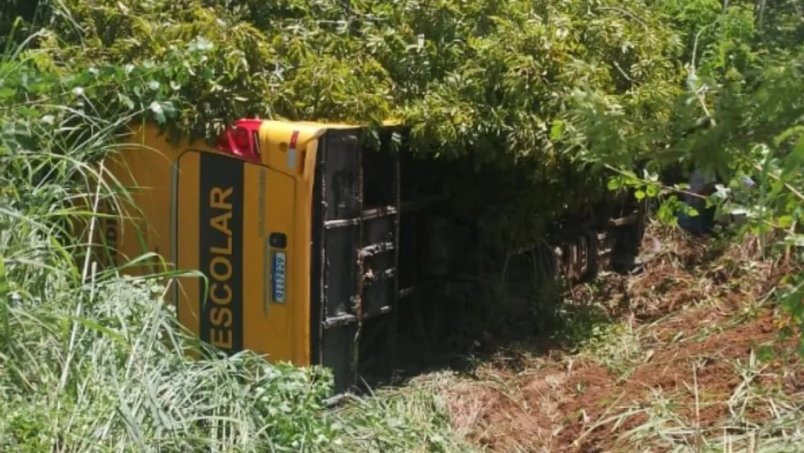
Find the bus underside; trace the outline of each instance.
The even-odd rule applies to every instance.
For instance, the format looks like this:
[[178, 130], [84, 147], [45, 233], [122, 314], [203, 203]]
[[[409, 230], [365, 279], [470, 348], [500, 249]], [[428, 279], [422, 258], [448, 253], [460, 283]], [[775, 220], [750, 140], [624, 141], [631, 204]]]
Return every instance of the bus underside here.
[[[466, 303], [498, 303], [502, 301], [480, 300], [488, 252], [480, 248], [482, 231], [475, 222], [457, 218], [451, 208], [446, 176], [455, 170], [455, 164], [413, 157], [409, 153], [392, 150], [391, 129], [383, 134], [379, 151], [365, 147], [357, 130], [329, 130], [322, 138], [319, 149], [312, 210], [313, 226], [311, 309], [312, 361], [333, 369], [337, 392], [356, 386], [359, 380], [369, 375], [383, 375], [400, 365], [403, 357], [427, 355], [466, 320]], [[590, 279], [602, 271], [627, 266], [634, 256], [642, 233], [644, 211], [626, 197], [603, 204], [592, 215], [553, 236], [553, 240], [507, 252], [504, 259], [509, 275], [519, 274], [532, 283], [535, 274], [543, 281], [560, 277], [572, 282]], [[527, 316], [522, 307], [512, 307], [512, 316]]]

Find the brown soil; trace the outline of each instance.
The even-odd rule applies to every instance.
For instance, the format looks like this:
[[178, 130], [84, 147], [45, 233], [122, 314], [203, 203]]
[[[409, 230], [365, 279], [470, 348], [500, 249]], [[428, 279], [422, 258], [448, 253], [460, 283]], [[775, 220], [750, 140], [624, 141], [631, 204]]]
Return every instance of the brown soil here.
[[[780, 389], [804, 409], [804, 373], [795, 350], [796, 338], [779, 340], [779, 329], [787, 322], [774, 303], [762, 302], [782, 275], [791, 271], [769, 263], [750, 259], [746, 246], [717, 251], [711, 242], [667, 232], [662, 236], [663, 250], [655, 254], [638, 276], [609, 276], [594, 289], [574, 289], [572, 295], [580, 303], [601, 303], [613, 318], [628, 322], [639, 332], [639, 344], [644, 355], [625, 371], [615, 371], [590, 354], [571, 355], [561, 352], [561, 347], [522, 359], [522, 352], [510, 347], [475, 371], [475, 378], [459, 378], [443, 391], [457, 430], [478, 446], [493, 451], [630, 451], [638, 447], [661, 451], [662, 445], [652, 445], [649, 438], [638, 446], [627, 432], [646, 423], [650, 409], [666, 399], [679, 419], [703, 432], [734, 420], [727, 402], [747, 381], [738, 371], [764, 348], [774, 351], [772, 358], [759, 363], [759, 374], [748, 381], [767, 389]], [[741, 421], [758, 423], [772, 416], [765, 405], [748, 400]], [[691, 435], [690, 446], [697, 441]]]

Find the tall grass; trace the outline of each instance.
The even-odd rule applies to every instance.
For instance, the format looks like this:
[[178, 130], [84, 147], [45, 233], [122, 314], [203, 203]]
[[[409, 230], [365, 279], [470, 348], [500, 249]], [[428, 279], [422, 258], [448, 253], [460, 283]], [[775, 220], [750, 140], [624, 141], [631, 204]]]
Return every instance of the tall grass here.
[[[103, 169], [101, 162], [120, 139], [120, 131], [138, 112], [121, 111], [111, 116], [109, 106], [100, 107], [72, 75], [46, 71], [36, 64], [36, 52], [8, 53], [0, 64], [0, 451], [193, 451], [197, 450], [294, 451], [324, 448], [336, 434], [331, 418], [322, 413], [324, 397], [329, 393], [329, 375], [317, 369], [299, 369], [286, 365], [272, 366], [254, 354], [246, 353], [219, 359], [178, 325], [171, 307], [163, 302], [165, 280], [172, 276], [126, 277], [115, 269], [101, 268], [92, 257], [86, 230], [92, 231], [100, 216], [96, 208], [103, 203], [125, 203], [126, 193]], [[88, 81], [94, 91], [112, 90], [122, 80], [97, 78]], [[202, 351], [200, 358], [193, 358], [189, 350]]]
[[336, 439], [336, 451], [407, 452], [468, 452], [476, 449], [465, 442], [453, 428], [448, 408], [440, 394], [450, 377], [436, 373], [408, 382], [404, 387], [383, 389], [374, 394], [347, 402], [334, 413], [343, 435]]

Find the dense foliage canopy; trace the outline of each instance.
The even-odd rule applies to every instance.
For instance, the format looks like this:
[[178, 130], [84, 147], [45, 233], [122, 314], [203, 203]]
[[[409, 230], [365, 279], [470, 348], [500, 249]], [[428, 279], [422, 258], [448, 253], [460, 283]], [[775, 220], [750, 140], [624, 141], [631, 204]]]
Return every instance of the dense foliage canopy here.
[[542, 188], [563, 195], [539, 204], [526, 201], [527, 195], [502, 191], [497, 198], [520, 200], [493, 218], [518, 219], [502, 230], [534, 233], [503, 236], [515, 241], [530, 241], [544, 233], [543, 220], [584, 205], [600, 183], [590, 175], [566, 179], [581, 168], [599, 169], [607, 165], [630, 171], [637, 162], [654, 174], [666, 166], [690, 161], [727, 179], [739, 171], [733, 165], [756, 144], [768, 142], [801, 118], [801, 10], [793, 0], [773, 5], [737, 2], [658, 0], [551, 0], [546, 2], [489, 0], [403, 0], [397, 1], [287, 0], [276, 2], [217, 0], [146, 1], [70, 0], [63, 2], [41, 2], [35, 14], [25, 1], [27, 24], [13, 35], [20, 42], [26, 30], [38, 30], [23, 50], [37, 69], [72, 74], [78, 87], [99, 87], [89, 96], [110, 115], [143, 112], [175, 132], [209, 139], [235, 118], [250, 116], [376, 123], [395, 118], [411, 128], [413, 150], [447, 158], [470, 155], [476, 162], [510, 169], [514, 162], [525, 176], [517, 185], [528, 192]]

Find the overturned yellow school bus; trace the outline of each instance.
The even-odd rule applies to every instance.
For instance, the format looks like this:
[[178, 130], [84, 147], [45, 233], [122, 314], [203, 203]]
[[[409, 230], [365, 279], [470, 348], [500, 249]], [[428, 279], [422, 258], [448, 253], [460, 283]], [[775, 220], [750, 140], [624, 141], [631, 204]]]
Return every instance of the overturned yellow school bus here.
[[[138, 214], [106, 220], [105, 237], [116, 262], [122, 263], [146, 252], [157, 252], [173, 269], [198, 270], [207, 278], [179, 277], [170, 292], [181, 323], [205, 341], [230, 354], [247, 348], [264, 355], [271, 361], [288, 361], [301, 366], [319, 364], [333, 369], [337, 393], [354, 386], [368, 349], [375, 358], [390, 361], [399, 326], [399, 305], [416, 294], [422, 283], [432, 283], [449, 272], [449, 262], [463, 259], [444, 251], [444, 218], [438, 216], [438, 177], [426, 163], [410, 159], [396, 149], [401, 131], [391, 126], [381, 131], [378, 150], [368, 150], [361, 138], [366, 130], [356, 126], [297, 122], [241, 120], [223, 134], [217, 146], [168, 142], [153, 124], [137, 128], [131, 136], [132, 146], [113, 156], [108, 166], [121, 183], [129, 187]], [[593, 274], [604, 267], [618, 237], [598, 228], [565, 245], [555, 265], [569, 275]], [[608, 225], [618, 228], [629, 222], [630, 210]], [[456, 247], [471, 248], [471, 237]]]

